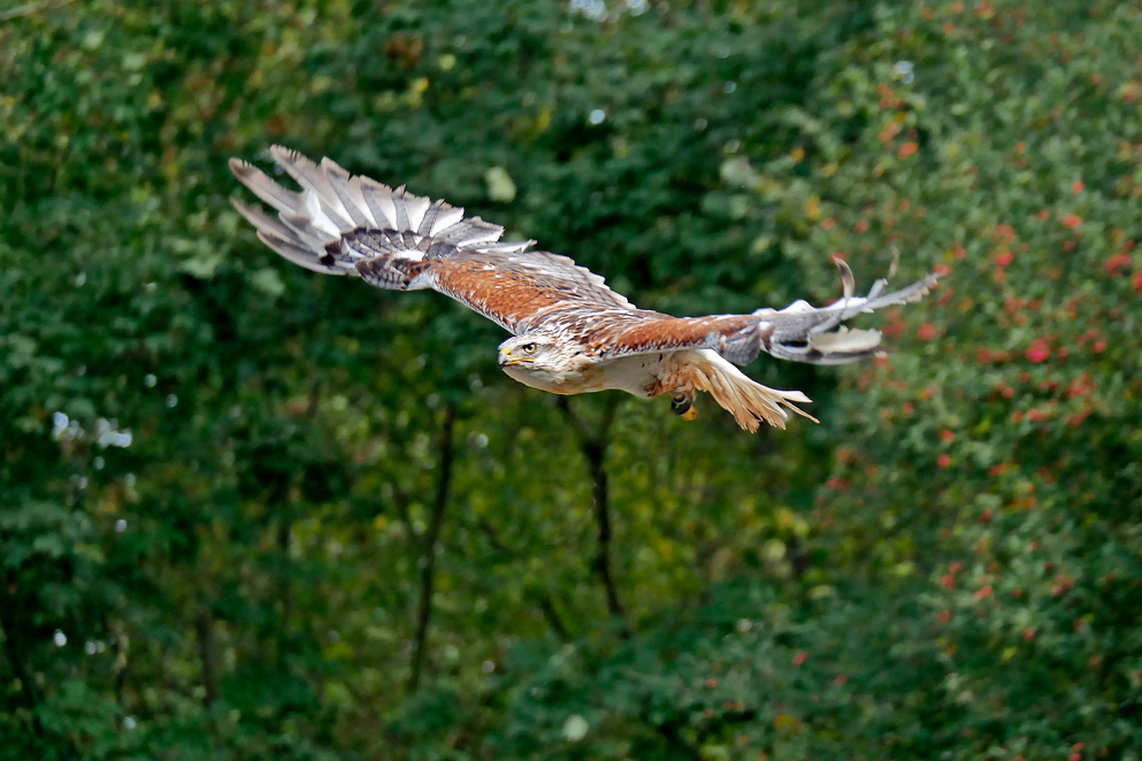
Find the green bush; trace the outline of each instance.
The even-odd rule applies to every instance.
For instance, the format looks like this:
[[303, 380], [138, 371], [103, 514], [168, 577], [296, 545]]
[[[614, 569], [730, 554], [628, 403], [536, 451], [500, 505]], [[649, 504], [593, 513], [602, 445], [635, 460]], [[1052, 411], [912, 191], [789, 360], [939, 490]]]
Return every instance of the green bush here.
[[[1142, 263], [1136, 251], [1142, 187], [1138, 9], [1110, 2], [931, 4], [657, 2], [115, 3], [100, 1], [0, 9], [0, 355], [0, 758], [113, 758], [1137, 758], [1142, 450], [1137, 342]], [[843, 253], [866, 286], [899, 256], [901, 283], [937, 265], [949, 273], [932, 297], [882, 319], [893, 353], [886, 359], [834, 373], [763, 361], [749, 372], [774, 386], [805, 388], [822, 423], [748, 437], [709, 402], [695, 424], [674, 419], [662, 405], [602, 394], [564, 404], [508, 381], [493, 365], [499, 329], [433, 293], [392, 294], [294, 269], [260, 245], [230, 206], [229, 155], [261, 160], [272, 141], [332, 157], [352, 170], [457, 203], [598, 271], [639, 304], [684, 315], [836, 297], [830, 254]], [[609, 590], [600, 572], [599, 501], [610, 509]]]

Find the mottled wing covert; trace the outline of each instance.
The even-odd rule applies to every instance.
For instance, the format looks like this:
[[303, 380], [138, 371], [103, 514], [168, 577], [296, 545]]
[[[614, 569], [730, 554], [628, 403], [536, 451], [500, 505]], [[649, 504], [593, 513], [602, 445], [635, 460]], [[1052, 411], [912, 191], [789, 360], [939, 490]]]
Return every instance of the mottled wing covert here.
[[616, 314], [594, 326], [586, 325], [583, 329], [587, 343], [603, 359], [611, 359], [631, 355], [673, 351], [681, 349], [712, 349], [736, 364], [747, 364], [757, 358], [763, 338], [758, 330], [758, 319], [752, 315], [714, 315], [699, 317], [676, 318], [659, 313], [642, 310], [632, 313], [632, 319]]

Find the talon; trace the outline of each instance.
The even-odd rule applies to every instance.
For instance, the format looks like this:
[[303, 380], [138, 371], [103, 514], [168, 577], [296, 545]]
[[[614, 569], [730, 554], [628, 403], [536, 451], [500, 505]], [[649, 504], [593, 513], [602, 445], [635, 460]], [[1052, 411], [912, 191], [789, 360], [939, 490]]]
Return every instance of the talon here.
[[676, 397], [672, 399], [671, 406], [672, 411], [686, 421], [693, 421], [698, 415], [698, 408], [694, 406], [692, 397]]

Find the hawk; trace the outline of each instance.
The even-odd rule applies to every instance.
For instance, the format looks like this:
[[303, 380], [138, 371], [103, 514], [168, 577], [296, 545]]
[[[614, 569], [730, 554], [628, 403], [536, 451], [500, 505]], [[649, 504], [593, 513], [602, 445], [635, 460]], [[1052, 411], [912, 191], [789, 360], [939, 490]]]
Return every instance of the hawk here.
[[505, 373], [522, 384], [556, 394], [578, 394], [616, 388], [642, 398], [670, 394], [674, 411], [689, 421], [696, 416], [695, 393], [706, 390], [745, 430], [756, 431], [761, 421], [783, 428], [791, 412], [816, 420], [795, 405], [811, 401], [801, 391], [772, 389], [750, 379], [735, 366], [749, 364], [763, 351], [779, 359], [827, 365], [850, 362], [876, 353], [881, 342], [878, 330], [845, 328], [841, 323], [863, 312], [920, 299], [939, 279], [935, 272], [902, 289], [884, 294], [887, 279], [877, 280], [865, 297], [855, 297], [852, 271], [838, 258], [844, 296], [818, 309], [799, 299], [784, 309], [763, 308], [751, 313], [679, 318], [639, 308], [605, 284], [604, 279], [564, 256], [532, 249], [534, 241], [500, 242], [504, 228], [464, 214], [463, 209], [351, 174], [327, 157], [319, 165], [293, 150], [274, 145], [270, 155], [300, 185], [300, 192], [284, 188], [252, 164], [234, 157], [228, 165], [238, 179], [279, 214], [275, 217], [234, 198], [234, 207], [256, 227], [258, 238], [283, 257], [309, 270], [334, 275], [354, 275], [379, 288], [401, 290], [430, 288], [451, 297], [514, 334], [499, 345], [498, 362]]

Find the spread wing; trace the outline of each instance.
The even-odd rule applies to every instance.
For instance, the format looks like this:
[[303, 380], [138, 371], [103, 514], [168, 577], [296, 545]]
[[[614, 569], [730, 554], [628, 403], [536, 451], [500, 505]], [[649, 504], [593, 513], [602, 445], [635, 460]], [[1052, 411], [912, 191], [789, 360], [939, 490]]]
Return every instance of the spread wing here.
[[366, 177], [352, 176], [328, 157], [316, 164], [297, 152], [276, 145], [270, 149], [274, 160], [302, 187], [300, 191], [287, 190], [249, 162], [231, 158], [230, 168], [240, 181], [279, 213], [276, 217], [234, 199], [233, 206], [255, 226], [259, 238], [278, 254], [307, 269], [333, 275], [355, 274], [376, 287], [400, 290], [431, 288], [452, 297], [517, 335], [534, 326], [553, 310], [573, 306], [625, 311], [635, 308], [624, 297], [607, 287], [602, 277], [574, 263], [571, 258], [529, 249], [533, 241], [500, 243], [503, 228], [474, 217], [465, 217], [462, 208], [406, 193], [404, 186], [394, 189]]
[[836, 259], [843, 285], [843, 298], [823, 307], [813, 307], [802, 299], [781, 310], [766, 308], [747, 314], [676, 318], [643, 310], [610, 316], [605, 323], [594, 328], [583, 326], [582, 331], [590, 337], [590, 344], [603, 359], [681, 349], [711, 349], [738, 365], [750, 364], [762, 350], [780, 359], [823, 365], [848, 363], [880, 351], [880, 331], [868, 329], [850, 329], [840, 323], [858, 315], [888, 306], [920, 300], [936, 283], [941, 275], [933, 273], [901, 289], [886, 294], [887, 278], [878, 279], [865, 297], [855, 297], [855, 282], [851, 270], [843, 260]]

